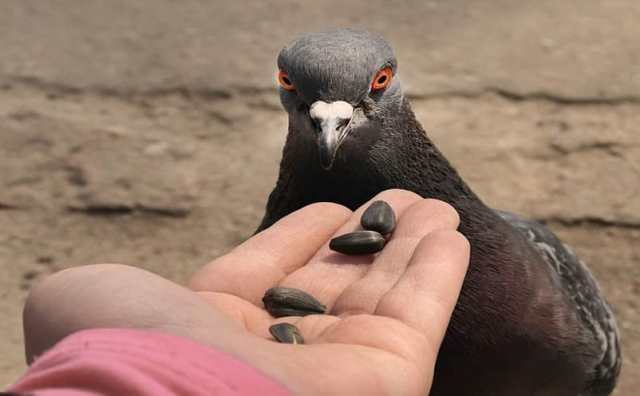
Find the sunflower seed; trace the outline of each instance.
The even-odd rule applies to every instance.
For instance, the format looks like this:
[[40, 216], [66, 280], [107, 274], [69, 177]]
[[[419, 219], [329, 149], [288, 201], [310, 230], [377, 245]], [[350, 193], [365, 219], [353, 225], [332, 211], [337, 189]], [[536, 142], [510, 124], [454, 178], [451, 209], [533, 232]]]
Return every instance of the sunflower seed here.
[[298, 344], [304, 344], [304, 340], [298, 328], [292, 324], [286, 323], [280, 323], [270, 326], [269, 330], [271, 334], [277, 341], [281, 343]]
[[342, 235], [331, 240], [329, 247], [333, 250], [345, 254], [351, 255], [368, 254], [375, 253], [383, 249], [385, 242], [384, 237], [379, 233], [375, 231], [370, 231], [358, 231]]
[[287, 287], [274, 287], [267, 290], [262, 300], [267, 311], [273, 316], [277, 318], [287, 316], [304, 316], [312, 314], [323, 314], [326, 310], [326, 306], [322, 304], [311, 295], [301, 290]]
[[395, 214], [391, 206], [385, 201], [380, 200], [374, 202], [366, 209], [361, 218], [361, 224], [364, 229], [369, 230], [376, 231], [383, 235], [390, 234], [395, 229], [396, 223], [396, 219]]

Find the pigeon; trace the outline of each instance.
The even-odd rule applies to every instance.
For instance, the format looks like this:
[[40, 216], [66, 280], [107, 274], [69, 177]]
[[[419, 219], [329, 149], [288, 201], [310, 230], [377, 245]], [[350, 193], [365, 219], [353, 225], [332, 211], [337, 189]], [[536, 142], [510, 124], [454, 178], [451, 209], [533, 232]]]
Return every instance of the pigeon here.
[[471, 243], [471, 257], [468, 273], [438, 356], [431, 395], [572, 395], [591, 396], [608, 395], [614, 389], [621, 365], [619, 337], [615, 319], [596, 282], [585, 264], [543, 224], [490, 208], [477, 196], [433, 143], [415, 117], [397, 74], [398, 66], [391, 46], [380, 36], [362, 30], [339, 29], [304, 34], [282, 49], [277, 59], [280, 100], [288, 115], [289, 125], [277, 182], [268, 200], [264, 217], [257, 231], [265, 229], [284, 216], [313, 202], [326, 201], [338, 203], [354, 210], [383, 190], [394, 188], [409, 190], [425, 197], [443, 200], [455, 207], [461, 218], [459, 230]]

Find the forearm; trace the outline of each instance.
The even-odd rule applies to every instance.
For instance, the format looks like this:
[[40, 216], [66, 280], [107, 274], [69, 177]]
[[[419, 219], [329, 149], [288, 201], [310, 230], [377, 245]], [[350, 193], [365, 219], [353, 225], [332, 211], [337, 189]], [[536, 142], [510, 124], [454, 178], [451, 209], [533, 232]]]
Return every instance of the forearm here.
[[48, 396], [61, 395], [93, 396], [97, 394], [110, 395], [147, 395], [151, 396], [176, 395], [194, 395], [237, 396], [263, 394], [282, 396], [291, 394], [288, 390], [253, 367], [224, 353], [182, 337], [148, 330], [116, 329], [95, 329], [78, 332], [64, 339], [42, 356], [38, 357], [23, 377], [10, 387], [8, 391]]

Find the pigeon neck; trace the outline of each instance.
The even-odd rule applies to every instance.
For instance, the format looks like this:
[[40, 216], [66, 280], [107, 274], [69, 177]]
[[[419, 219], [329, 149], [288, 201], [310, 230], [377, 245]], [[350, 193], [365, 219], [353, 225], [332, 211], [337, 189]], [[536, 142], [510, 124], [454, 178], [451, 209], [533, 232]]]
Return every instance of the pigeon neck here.
[[488, 210], [429, 139], [415, 117], [408, 102], [404, 100], [399, 109], [389, 110], [388, 114], [383, 113], [377, 122], [379, 127], [371, 132], [376, 137], [370, 142], [363, 141], [371, 136], [364, 136], [341, 148], [343, 157], [337, 159], [330, 172], [321, 168], [314, 142], [295, 130], [290, 130], [284, 148], [278, 181], [269, 199], [266, 215], [259, 229], [263, 229], [292, 211], [314, 202], [326, 201], [338, 203], [354, 210], [383, 190], [397, 188], [412, 191], [424, 197], [439, 199], [449, 203], [459, 211], [462, 217], [475, 212]]
[[[413, 191], [424, 197], [440, 199], [458, 207], [457, 203], [467, 205], [471, 202], [482, 204], [477, 196], [462, 179], [455, 169], [427, 136], [424, 130], [416, 118], [406, 98], [399, 113], [394, 116], [388, 115], [383, 118], [382, 128], [383, 132], [379, 141], [375, 144], [370, 153], [376, 170], [387, 182], [389, 188], [400, 188]], [[402, 120], [399, 126], [398, 116]], [[375, 158], [385, 159], [376, 161]]]

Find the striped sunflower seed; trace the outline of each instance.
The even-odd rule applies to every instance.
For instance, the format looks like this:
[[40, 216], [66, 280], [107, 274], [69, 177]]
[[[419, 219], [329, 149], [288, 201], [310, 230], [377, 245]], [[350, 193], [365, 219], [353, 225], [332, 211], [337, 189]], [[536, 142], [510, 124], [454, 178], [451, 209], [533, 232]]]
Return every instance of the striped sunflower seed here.
[[270, 326], [269, 330], [271, 334], [275, 340], [281, 343], [298, 344], [304, 344], [304, 339], [301, 334], [298, 328], [292, 324], [286, 323], [279, 323], [274, 325]]
[[361, 218], [361, 225], [366, 230], [376, 231], [383, 235], [386, 235], [392, 233], [396, 225], [396, 216], [391, 206], [385, 201], [380, 200], [374, 202], [366, 209]]
[[267, 311], [273, 316], [277, 318], [287, 316], [304, 316], [312, 314], [324, 314], [326, 310], [326, 306], [321, 303], [311, 295], [299, 289], [284, 287], [274, 287], [267, 290], [262, 300]]
[[332, 239], [329, 246], [331, 249], [340, 253], [351, 255], [370, 254], [375, 253], [383, 249], [385, 243], [385, 239], [379, 232], [366, 230], [364, 231], [358, 231], [345, 234]]

